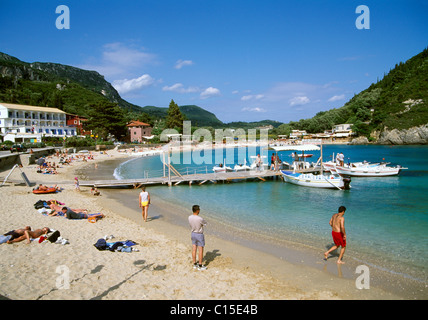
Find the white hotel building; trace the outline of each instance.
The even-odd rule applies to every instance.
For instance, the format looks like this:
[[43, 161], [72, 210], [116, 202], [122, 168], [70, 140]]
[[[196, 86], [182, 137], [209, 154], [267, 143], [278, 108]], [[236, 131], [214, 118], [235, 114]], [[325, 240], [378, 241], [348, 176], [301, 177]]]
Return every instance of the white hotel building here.
[[41, 142], [43, 136], [50, 137], [68, 137], [76, 135], [76, 127], [71, 127], [66, 125], [66, 113], [60, 109], [34, 106], [4, 103], [0, 103], [0, 135], [3, 136], [3, 141], [9, 140], [16, 143], [31, 142]]

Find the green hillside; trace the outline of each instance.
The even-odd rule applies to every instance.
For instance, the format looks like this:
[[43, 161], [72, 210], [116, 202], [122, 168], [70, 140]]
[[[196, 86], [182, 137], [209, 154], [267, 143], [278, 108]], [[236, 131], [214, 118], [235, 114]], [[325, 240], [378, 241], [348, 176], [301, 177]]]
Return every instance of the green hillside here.
[[340, 108], [318, 113], [315, 117], [308, 119], [303, 119], [297, 122], [291, 122], [285, 125], [292, 129], [306, 130], [312, 133], [322, 132], [331, 129], [335, 124], [346, 123], [354, 123], [354, 129], [357, 133], [368, 137], [373, 130], [394, 129], [407, 129], [411, 127], [423, 125], [428, 123], [428, 48], [404, 63], [400, 62], [387, 74], [382, 79], [365, 90], [356, 95]]
[[52, 63], [42, 63], [38, 62], [30, 63], [23, 62], [16, 58], [0, 52], [0, 101], [6, 102], [51, 107], [55, 107], [70, 113], [74, 113], [84, 116], [88, 116], [88, 106], [94, 103], [98, 103], [104, 101], [108, 101], [116, 103], [123, 109], [130, 111], [140, 112], [140, 107], [123, 100], [111, 84], [104, 79], [104, 77], [95, 71], [89, 71], [70, 66]]
[[[216, 115], [198, 106], [192, 105], [179, 106], [180, 110], [188, 120], [192, 121], [192, 126], [219, 128], [241, 128], [246, 129], [272, 125], [274, 134], [284, 134], [293, 129], [305, 130], [311, 133], [321, 132], [331, 129], [334, 125], [342, 123], [353, 123], [356, 134], [368, 136], [375, 130], [380, 131], [386, 128], [391, 129], [404, 129], [428, 123], [428, 48], [405, 62], [400, 62], [379, 81], [353, 97], [343, 107], [319, 113], [313, 118], [281, 124], [280, 122], [269, 120], [254, 122], [240, 122], [224, 123], [218, 119]], [[117, 104], [126, 111], [131, 118], [145, 113], [152, 119], [165, 119], [168, 108], [152, 106], [139, 107], [124, 100], [109, 82], [99, 73], [59, 64], [34, 62], [30, 63], [23, 62], [16, 58], [0, 52], [0, 102], [4, 102], [51, 107], [55, 107], [70, 113], [86, 116], [90, 113], [90, 105], [99, 104], [109, 101]]]
[[[214, 114], [198, 106], [194, 105], [185, 105], [183, 106], [178, 106], [181, 112], [186, 118], [192, 122], [192, 126], [203, 127], [210, 126], [216, 128], [224, 126], [224, 123], [217, 118]], [[144, 106], [146, 107], [141, 108], [142, 111], [150, 115], [151, 118], [158, 119], [164, 119], [167, 114], [168, 108], [166, 107]]]

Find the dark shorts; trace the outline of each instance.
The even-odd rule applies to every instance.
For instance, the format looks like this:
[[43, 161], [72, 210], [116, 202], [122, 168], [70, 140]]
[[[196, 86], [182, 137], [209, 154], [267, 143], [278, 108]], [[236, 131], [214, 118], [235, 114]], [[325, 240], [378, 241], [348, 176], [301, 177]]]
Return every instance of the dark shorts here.
[[205, 246], [205, 242], [204, 235], [205, 234], [199, 233], [192, 232], [191, 235], [192, 244], [200, 247], [204, 247]]

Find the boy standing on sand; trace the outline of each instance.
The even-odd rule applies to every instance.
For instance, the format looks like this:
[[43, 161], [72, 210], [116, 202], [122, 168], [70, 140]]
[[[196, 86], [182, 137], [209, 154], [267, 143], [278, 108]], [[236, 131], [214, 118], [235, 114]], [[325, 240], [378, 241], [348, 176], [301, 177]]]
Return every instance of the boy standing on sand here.
[[337, 262], [339, 264], [345, 264], [342, 260], [346, 247], [346, 234], [345, 230], [344, 221], [345, 221], [344, 216], [346, 209], [344, 206], [340, 206], [337, 213], [332, 216], [329, 223], [332, 228], [332, 235], [335, 245], [331, 247], [328, 251], [324, 253], [325, 259], [327, 261], [329, 253], [335, 250], [339, 247], [341, 247], [340, 253]]
[[[192, 210], [193, 214], [189, 216], [188, 220], [191, 228], [192, 252], [193, 268], [200, 270], [207, 270], [206, 266], [202, 265], [203, 253], [205, 242], [203, 231], [203, 228], [207, 223], [203, 218], [199, 216], [200, 209], [199, 205], [193, 205]], [[199, 266], [196, 262], [196, 254], [197, 250], [199, 255]]]

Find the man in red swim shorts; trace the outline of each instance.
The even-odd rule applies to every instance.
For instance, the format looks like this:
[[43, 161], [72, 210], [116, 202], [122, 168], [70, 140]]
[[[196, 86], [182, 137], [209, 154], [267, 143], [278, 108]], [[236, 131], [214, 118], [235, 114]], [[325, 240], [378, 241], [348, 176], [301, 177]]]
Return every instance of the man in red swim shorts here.
[[329, 223], [332, 228], [332, 234], [333, 240], [335, 245], [331, 247], [328, 251], [324, 253], [325, 259], [327, 261], [329, 253], [335, 250], [339, 247], [341, 247], [340, 253], [337, 262], [339, 265], [344, 263], [342, 260], [346, 247], [346, 234], [345, 230], [344, 221], [345, 221], [344, 216], [346, 209], [344, 206], [340, 206], [337, 213], [332, 216]]

